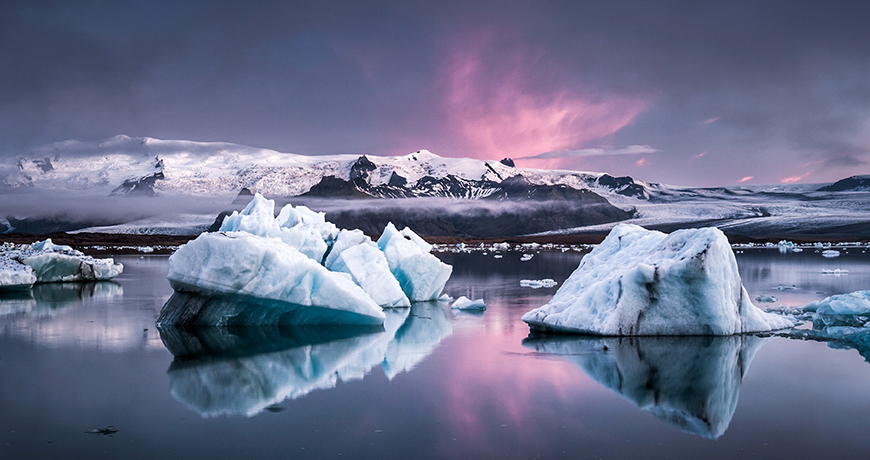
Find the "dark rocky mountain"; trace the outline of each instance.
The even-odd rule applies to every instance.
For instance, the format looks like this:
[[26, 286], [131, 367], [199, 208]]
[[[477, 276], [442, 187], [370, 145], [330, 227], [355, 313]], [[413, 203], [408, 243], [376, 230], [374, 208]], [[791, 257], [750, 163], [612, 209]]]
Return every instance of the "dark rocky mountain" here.
[[820, 188], [816, 191], [827, 192], [850, 191], [866, 191], [870, 190], [870, 175], [856, 175], [838, 181], [832, 184]]

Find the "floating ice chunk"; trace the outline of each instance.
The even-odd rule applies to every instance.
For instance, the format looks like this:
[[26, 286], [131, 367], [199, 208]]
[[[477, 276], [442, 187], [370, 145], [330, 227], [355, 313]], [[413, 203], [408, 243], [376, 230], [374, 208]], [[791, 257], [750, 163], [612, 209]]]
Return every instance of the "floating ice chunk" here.
[[557, 286], [558, 284], [554, 279], [530, 280], [524, 279], [520, 281], [520, 285], [524, 287], [529, 287], [533, 289], [545, 288], [549, 288]]
[[579, 366], [591, 378], [660, 419], [688, 433], [712, 439], [718, 438], [727, 430], [737, 405], [740, 387], [754, 355], [767, 339], [751, 336], [727, 337], [658, 337], [604, 338], [547, 336], [523, 340], [523, 345], [539, 352], [560, 355]]
[[[212, 308], [197, 302], [166, 303], [158, 321], [165, 324], [179, 324], [224, 325], [233, 322], [241, 324], [382, 324], [385, 316], [381, 308], [346, 273], [334, 273], [277, 239], [258, 236], [242, 232], [203, 234], [180, 248], [170, 258], [170, 268], [167, 277], [175, 291], [193, 291], [209, 296], [216, 294], [226, 294], [270, 301], [269, 308], [233, 310], [227, 302], [216, 302]], [[317, 311], [303, 310], [299, 307], [317, 307]], [[229, 308], [233, 316], [223, 311]]]
[[830, 250], [825, 250], [821, 253], [823, 257], [831, 258], [840, 256], [840, 252], [836, 250], [834, 250], [828, 249]]
[[440, 302], [450, 302], [454, 300], [449, 294], [445, 293], [444, 292], [437, 300]]
[[755, 298], [755, 301], [762, 303], [772, 303], [778, 301], [777, 297], [764, 295], [760, 295]]
[[494, 257], [496, 259], [502, 259], [503, 257], [503, 255], [501, 254], [495, 254]]
[[325, 261], [326, 268], [332, 271], [348, 273], [355, 283], [361, 287], [379, 305], [385, 307], [409, 307], [411, 304], [396, 278], [392, 274], [384, 253], [379, 250], [378, 246], [359, 230], [342, 230], [338, 235], [332, 248]]
[[452, 305], [451, 308], [461, 310], [473, 310], [482, 311], [486, 309], [485, 303], [483, 299], [471, 300], [464, 296], [460, 296]]
[[16, 260], [9, 258], [0, 253], [0, 290], [25, 289], [30, 288], [37, 280], [31, 267]]
[[615, 227], [603, 242], [583, 258], [577, 270], [563, 284], [549, 303], [525, 314], [522, 318], [534, 330], [606, 335], [727, 335], [780, 329], [794, 326], [793, 322], [784, 317], [764, 312], [754, 306], [741, 282], [735, 257], [725, 235], [716, 228], [679, 230], [668, 235], [633, 225], [622, 224]]
[[799, 247], [796, 246], [791, 249], [793, 251], [791, 252], [798, 253], [803, 252], [803, 249]]
[[848, 274], [850, 272], [848, 270], [838, 269], [823, 269], [822, 268], [821, 273], [827, 275], [833, 275], [837, 276], [844, 275]]
[[534, 256], [533, 254], [523, 254], [519, 260], [523, 262], [531, 260]]
[[452, 266], [445, 264], [433, 255], [425, 251], [424, 241], [406, 227], [402, 232], [398, 231], [393, 224], [389, 222], [377, 243], [379, 247], [386, 257], [390, 270], [398, 281], [404, 292], [411, 301], [427, 301], [437, 299], [452, 272]]
[[870, 290], [862, 290], [844, 294], [834, 295], [826, 298], [820, 301], [813, 302], [805, 306], [803, 310], [809, 312], [815, 312], [820, 314], [837, 315], [856, 315], [870, 313]]
[[[1, 258], [7, 262], [0, 262], [3, 272], [8, 273], [8, 282], [25, 281], [22, 285], [26, 285], [29, 278], [25, 273], [29, 273], [36, 277], [35, 282], [60, 282], [109, 280], [119, 275], [123, 270], [123, 264], [115, 264], [112, 258], [98, 259], [88, 256], [68, 246], [54, 244], [48, 239], [28, 245], [19, 245], [7, 244], [3, 245]], [[23, 264], [29, 267], [30, 272], [15, 264]]]

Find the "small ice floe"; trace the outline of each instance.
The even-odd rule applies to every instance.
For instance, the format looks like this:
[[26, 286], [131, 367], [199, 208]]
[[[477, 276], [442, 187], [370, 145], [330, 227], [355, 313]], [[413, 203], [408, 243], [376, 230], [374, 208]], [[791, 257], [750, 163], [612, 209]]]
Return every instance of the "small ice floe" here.
[[764, 312], [753, 304], [741, 281], [735, 256], [724, 233], [716, 227], [678, 230], [670, 234], [647, 230], [637, 225], [620, 224], [613, 229], [604, 241], [583, 258], [579, 266], [548, 303], [523, 315], [522, 319], [535, 331], [621, 336], [666, 335], [728, 335], [776, 330], [793, 327], [795, 322], [786, 317]]
[[828, 249], [821, 252], [822, 256], [824, 257], [831, 258], [840, 256], [840, 252], [837, 250]]
[[824, 269], [820, 272], [825, 275], [830, 275], [839, 276], [848, 274], [849, 272], [848, 270], [838, 269]]
[[466, 311], [482, 311], [486, 309], [485, 303], [483, 299], [471, 300], [464, 296], [461, 296], [454, 302], [451, 308]]
[[496, 254], [493, 256], [495, 259], [499, 259], [503, 258], [503, 255], [502, 254]]
[[764, 295], [760, 295], [755, 298], [755, 301], [762, 303], [772, 303], [777, 301], [778, 299], [777, 297]]
[[805, 306], [803, 310], [807, 312], [814, 312], [819, 314], [836, 315], [861, 315], [870, 313], [870, 290], [862, 290], [844, 294], [834, 295], [826, 298], [820, 301], [813, 302]]
[[50, 239], [29, 244], [18, 245], [6, 242], [0, 248], [0, 288], [27, 288], [35, 283], [109, 280], [119, 275], [123, 270], [123, 265], [114, 263], [113, 258], [97, 259], [65, 245], [54, 245]]
[[799, 247], [794, 247], [790, 250], [792, 250], [792, 252], [798, 253], [803, 252], [803, 249]]
[[775, 289], [779, 291], [792, 291], [797, 289], [798, 288], [794, 285], [784, 285], [780, 284], [782, 285], [778, 285]]
[[449, 294], [445, 293], [444, 292], [437, 300], [440, 302], [450, 302], [454, 300]]
[[545, 288], [549, 288], [557, 286], [558, 284], [555, 280], [551, 279], [532, 280], [524, 279], [519, 282], [522, 287], [528, 287], [534, 289]]
[[533, 254], [523, 254], [520, 259], [520, 261], [527, 261], [531, 260], [534, 256]]

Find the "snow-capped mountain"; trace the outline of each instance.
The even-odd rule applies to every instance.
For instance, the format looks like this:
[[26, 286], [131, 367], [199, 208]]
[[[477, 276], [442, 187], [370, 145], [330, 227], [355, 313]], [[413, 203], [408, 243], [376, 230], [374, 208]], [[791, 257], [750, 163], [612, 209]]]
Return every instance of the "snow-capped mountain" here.
[[35, 149], [5, 164], [0, 185], [17, 188], [26, 187], [122, 195], [178, 195], [207, 196], [235, 195], [244, 189], [270, 197], [321, 196], [359, 195], [378, 198], [445, 197], [467, 199], [493, 198], [503, 199], [537, 199], [552, 195], [552, 190], [587, 190], [606, 196], [615, 194], [640, 198], [647, 198], [646, 185], [634, 182], [631, 178], [570, 171], [551, 171], [517, 168], [511, 160], [487, 161], [464, 158], [444, 158], [423, 149], [405, 156], [387, 157], [361, 155], [304, 156], [232, 144], [133, 138], [121, 135], [99, 142], [64, 141]]

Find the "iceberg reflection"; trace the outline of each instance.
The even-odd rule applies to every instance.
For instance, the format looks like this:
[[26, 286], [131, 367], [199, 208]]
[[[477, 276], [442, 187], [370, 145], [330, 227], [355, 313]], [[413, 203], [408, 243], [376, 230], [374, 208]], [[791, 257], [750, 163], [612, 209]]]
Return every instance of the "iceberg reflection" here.
[[63, 309], [78, 305], [87, 298], [108, 299], [119, 296], [123, 294], [123, 287], [118, 283], [110, 281], [92, 282], [42, 283], [33, 285], [32, 289], [15, 291], [0, 292], [0, 316], [10, 315], [20, 313], [30, 313], [40, 316], [51, 315]]
[[664, 421], [686, 432], [711, 439], [719, 438], [728, 427], [736, 407], [741, 382], [756, 352], [768, 339], [752, 336], [706, 337], [652, 337], [606, 338], [551, 336], [544, 337], [530, 336], [522, 344], [541, 353], [560, 355], [577, 365], [593, 379]]
[[299, 398], [315, 390], [333, 388], [338, 383], [361, 379], [376, 366], [381, 365], [389, 378], [409, 370], [431, 353], [442, 339], [453, 332], [444, 310], [435, 302], [415, 303], [411, 308], [387, 309], [384, 326], [268, 326], [200, 327], [190, 328], [158, 325], [161, 339], [174, 357], [168, 371], [171, 395], [203, 416], [240, 415], [252, 416], [283, 400]]

